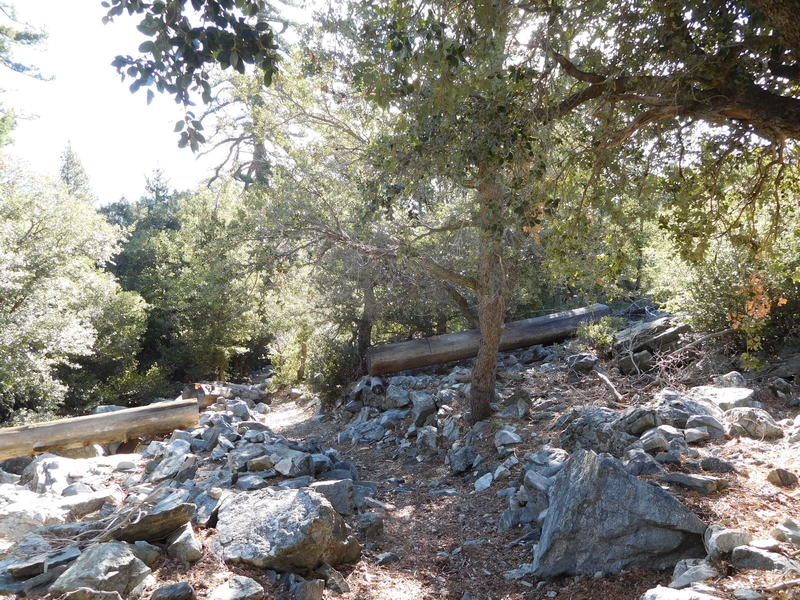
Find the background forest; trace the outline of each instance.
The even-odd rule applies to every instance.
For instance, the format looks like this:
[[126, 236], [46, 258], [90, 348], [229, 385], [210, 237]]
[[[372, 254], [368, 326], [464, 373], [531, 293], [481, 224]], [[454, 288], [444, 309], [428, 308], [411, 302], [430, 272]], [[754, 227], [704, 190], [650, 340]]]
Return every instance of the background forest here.
[[[186, 106], [186, 117], [175, 126], [176, 143], [198, 153], [217, 148], [222, 158], [204, 186], [193, 190], [172, 190], [169, 172], [152, 173], [144, 197], [99, 205], [77, 154], [66, 147], [59, 177], [45, 178], [0, 155], [0, 422], [14, 423], [89, 410], [99, 404], [135, 405], [175, 394], [186, 381], [241, 379], [271, 363], [284, 385], [303, 381], [330, 398], [361, 372], [369, 345], [479, 327], [489, 349], [478, 357], [473, 394], [494, 383], [492, 339], [502, 322], [601, 301], [611, 303], [645, 297], [687, 317], [700, 332], [734, 328], [743, 366], [756, 370], [764, 356], [795, 342], [800, 294], [800, 229], [795, 139], [800, 135], [797, 86], [800, 43], [791, 39], [793, 15], [777, 14], [771, 2], [570, 2], [569, 6], [532, 2], [340, 2], [317, 6], [310, 26], [288, 22], [281, 6], [246, 2], [113, 1], [97, 11], [111, 20], [125, 12], [140, 16], [143, 41], [137, 57], [109, 57], [134, 92], [172, 94]], [[16, 45], [36, 43], [40, 35], [21, 24], [0, 29], [0, 62], [7, 70], [30, 71], [12, 58]], [[14, 136], [14, 106], [2, 107], [0, 144]], [[194, 9], [205, 16], [202, 27], [188, 21]]]

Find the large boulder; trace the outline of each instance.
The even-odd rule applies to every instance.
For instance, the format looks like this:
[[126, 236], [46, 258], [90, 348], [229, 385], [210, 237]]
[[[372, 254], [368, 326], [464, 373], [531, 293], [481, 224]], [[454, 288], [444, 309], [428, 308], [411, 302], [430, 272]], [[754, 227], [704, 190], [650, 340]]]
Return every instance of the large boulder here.
[[89, 548], [51, 585], [50, 592], [54, 597], [70, 592], [81, 591], [70, 597], [76, 600], [92, 600], [108, 597], [96, 592], [118, 592], [124, 599], [134, 599], [139, 597], [144, 589], [151, 581], [151, 570], [135, 556], [128, 544], [120, 542], [107, 542]]
[[666, 387], [654, 396], [653, 405], [660, 423], [682, 429], [687, 426], [687, 422], [691, 417], [700, 415], [722, 419], [723, 411], [718, 404], [708, 398], [698, 395], [690, 396]]
[[762, 404], [755, 400], [755, 392], [751, 388], [728, 386], [723, 387], [717, 386], [697, 386], [689, 390], [688, 395], [692, 398], [712, 402], [718, 406], [723, 410], [727, 410], [738, 407], [755, 407], [760, 408]]
[[621, 462], [608, 455], [599, 455], [591, 451], [576, 451], [555, 478], [549, 492], [549, 508], [543, 524], [541, 539], [535, 550], [533, 568], [534, 574], [544, 577], [571, 574], [615, 573], [627, 568], [645, 568], [662, 569], [672, 567], [681, 559], [705, 557], [702, 536], [706, 525], [670, 494], [659, 487], [640, 480], [628, 474]]
[[219, 510], [217, 528], [218, 534], [212, 542], [211, 549], [226, 561], [281, 571], [317, 568], [323, 561], [333, 565], [356, 561], [361, 552], [357, 541], [349, 535], [345, 524], [327, 499], [317, 492], [306, 489], [288, 489], [266, 488], [261, 490], [239, 494], [225, 500]]

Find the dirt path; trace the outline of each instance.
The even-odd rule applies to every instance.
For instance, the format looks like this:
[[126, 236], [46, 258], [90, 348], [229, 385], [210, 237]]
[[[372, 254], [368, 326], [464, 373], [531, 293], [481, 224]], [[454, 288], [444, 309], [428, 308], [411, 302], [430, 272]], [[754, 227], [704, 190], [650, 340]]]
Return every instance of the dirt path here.
[[[523, 580], [506, 580], [504, 573], [532, 560], [532, 545], [523, 541], [514, 543], [519, 536], [517, 532], [498, 532], [497, 524], [506, 502], [495, 495], [502, 486], [495, 486], [481, 493], [475, 493], [472, 482], [450, 474], [440, 457], [428, 463], [399, 457], [394, 443], [387, 447], [340, 445], [335, 438], [347, 423], [334, 419], [320, 421], [314, 418], [314, 409], [302, 409], [289, 400], [275, 403], [268, 422], [275, 431], [293, 439], [318, 438], [323, 445], [332, 447], [358, 466], [360, 479], [379, 483], [377, 499], [386, 505], [386, 510], [374, 510], [384, 517], [385, 535], [379, 542], [366, 545], [361, 561], [344, 573], [352, 591], [340, 596], [326, 591], [326, 597], [350, 600], [431, 600], [435, 599], [508, 600], [566, 598], [575, 600], [636, 598], [648, 588], [668, 583], [670, 574], [665, 572], [639, 571], [604, 579], [566, 578], [536, 584]], [[385, 551], [399, 555], [400, 561], [383, 566], [376, 565], [376, 556]], [[479, 452], [489, 457], [494, 450], [488, 442]]]

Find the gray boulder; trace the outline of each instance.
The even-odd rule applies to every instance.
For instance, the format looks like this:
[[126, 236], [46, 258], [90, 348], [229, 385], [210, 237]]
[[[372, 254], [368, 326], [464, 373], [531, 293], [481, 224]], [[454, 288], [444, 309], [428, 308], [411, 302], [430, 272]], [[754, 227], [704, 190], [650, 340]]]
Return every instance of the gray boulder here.
[[355, 506], [354, 485], [352, 479], [343, 479], [339, 480], [325, 480], [312, 483], [309, 488], [323, 495], [331, 504], [336, 511], [342, 515], [351, 515], [355, 510]]
[[150, 597], [150, 600], [195, 600], [196, 596], [194, 589], [188, 582], [179, 582], [181, 583], [168, 584], [157, 588]]
[[702, 400], [714, 403], [723, 411], [738, 407], [761, 407], [760, 403], [754, 400], [755, 393], [753, 389], [742, 387], [699, 386], [690, 389], [688, 393], [690, 398]]
[[789, 571], [800, 572], [800, 563], [792, 560], [783, 555], [758, 548], [747, 546], [741, 546], [734, 548], [731, 557], [731, 562], [736, 568], [743, 569]]
[[261, 600], [264, 596], [264, 589], [257, 581], [245, 576], [234, 576], [233, 578], [212, 590], [209, 596], [209, 600]]
[[777, 424], [769, 413], [762, 409], [749, 407], [741, 407], [728, 410], [724, 414], [724, 419], [729, 425], [729, 431], [731, 435], [743, 435], [757, 439], [774, 439], [783, 437], [784, 433], [782, 429]]
[[753, 540], [753, 535], [746, 531], [730, 529], [717, 525], [710, 525], [704, 533], [704, 542], [709, 558], [716, 559], [731, 552], [737, 547], [749, 544]]
[[189, 522], [171, 535], [167, 540], [167, 554], [187, 565], [198, 561], [202, 556], [202, 544], [196, 536]]
[[163, 540], [177, 529], [190, 521], [195, 510], [195, 504], [186, 502], [186, 492], [179, 490], [162, 500], [151, 509], [132, 522], [124, 524], [113, 534], [114, 539], [133, 542], [138, 540], [151, 541]]
[[701, 536], [705, 528], [704, 523], [671, 495], [659, 487], [637, 479], [626, 472], [621, 462], [609, 456], [598, 455], [590, 451], [578, 450], [555, 478], [549, 493], [550, 505], [544, 520], [541, 538], [534, 555], [533, 570], [538, 577], [549, 577], [564, 574], [593, 574], [598, 571], [614, 573], [631, 568], [668, 568], [685, 558], [699, 558], [705, 555]]
[[76, 600], [93, 600], [105, 597], [95, 592], [117, 592], [125, 599], [137, 599], [152, 579], [150, 569], [134, 555], [129, 545], [121, 542], [106, 542], [86, 549], [81, 555], [50, 587], [50, 592], [54, 597], [70, 592], [80, 591], [70, 597]]
[[472, 446], [460, 446], [452, 449], [447, 453], [447, 457], [451, 470], [453, 474], [459, 474], [467, 471], [471, 469], [477, 456], [477, 454]]
[[219, 509], [217, 528], [218, 533], [210, 545], [212, 550], [228, 562], [249, 564], [257, 567], [285, 571], [296, 569], [314, 569], [323, 561], [333, 565], [355, 561], [360, 554], [360, 546], [354, 537], [348, 535], [346, 526], [329, 502], [319, 493], [306, 489], [287, 489], [268, 488], [229, 497]]
[[579, 449], [583, 449], [603, 453], [609, 453], [615, 456], [622, 456], [626, 448], [636, 441], [636, 438], [618, 427], [619, 413], [608, 408], [591, 406], [582, 406], [564, 416], [555, 424], [553, 428], [564, 428], [558, 439], [558, 446], [570, 452]]
[[721, 597], [708, 594], [690, 589], [675, 589], [668, 587], [656, 586], [658, 587], [646, 591], [638, 600], [722, 600]]
[[685, 428], [690, 417], [700, 415], [710, 416], [721, 420], [724, 411], [715, 403], [709, 399], [697, 396], [692, 397], [672, 389], [666, 388], [654, 395], [653, 406], [661, 424], [669, 425], [681, 429]]
[[432, 395], [425, 392], [412, 392], [410, 395], [413, 406], [412, 411], [412, 421], [415, 426], [420, 427], [425, 426], [430, 416], [436, 415], [437, 409], [436, 404]]

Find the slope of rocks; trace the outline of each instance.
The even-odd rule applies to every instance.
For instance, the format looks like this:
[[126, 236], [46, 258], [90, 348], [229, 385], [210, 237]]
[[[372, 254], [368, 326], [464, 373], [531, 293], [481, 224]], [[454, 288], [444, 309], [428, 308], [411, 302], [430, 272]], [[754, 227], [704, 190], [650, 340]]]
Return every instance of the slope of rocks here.
[[[797, 501], [797, 473], [800, 469], [800, 428], [792, 369], [776, 367], [760, 382], [730, 371], [726, 359], [707, 356], [687, 366], [694, 384], [640, 385], [642, 377], [620, 377], [619, 371], [640, 369], [687, 331], [680, 324], [659, 320], [620, 335], [614, 364], [577, 352], [568, 344], [502, 354], [494, 418], [472, 425], [463, 413], [470, 376], [469, 363], [357, 382], [335, 410], [324, 412], [318, 399], [300, 389], [281, 394], [269, 408], [255, 386], [197, 387], [188, 393], [212, 403], [201, 414], [198, 427], [132, 448], [128, 453], [78, 458], [49, 455], [5, 461], [0, 479], [0, 595], [34, 597], [190, 599], [435, 598], [485, 599], [496, 598], [609, 598], [653, 600], [732, 598], [793, 598], [800, 589], [790, 584], [800, 577], [800, 505]], [[594, 374], [597, 368], [609, 373], [626, 396], [623, 409]]]

